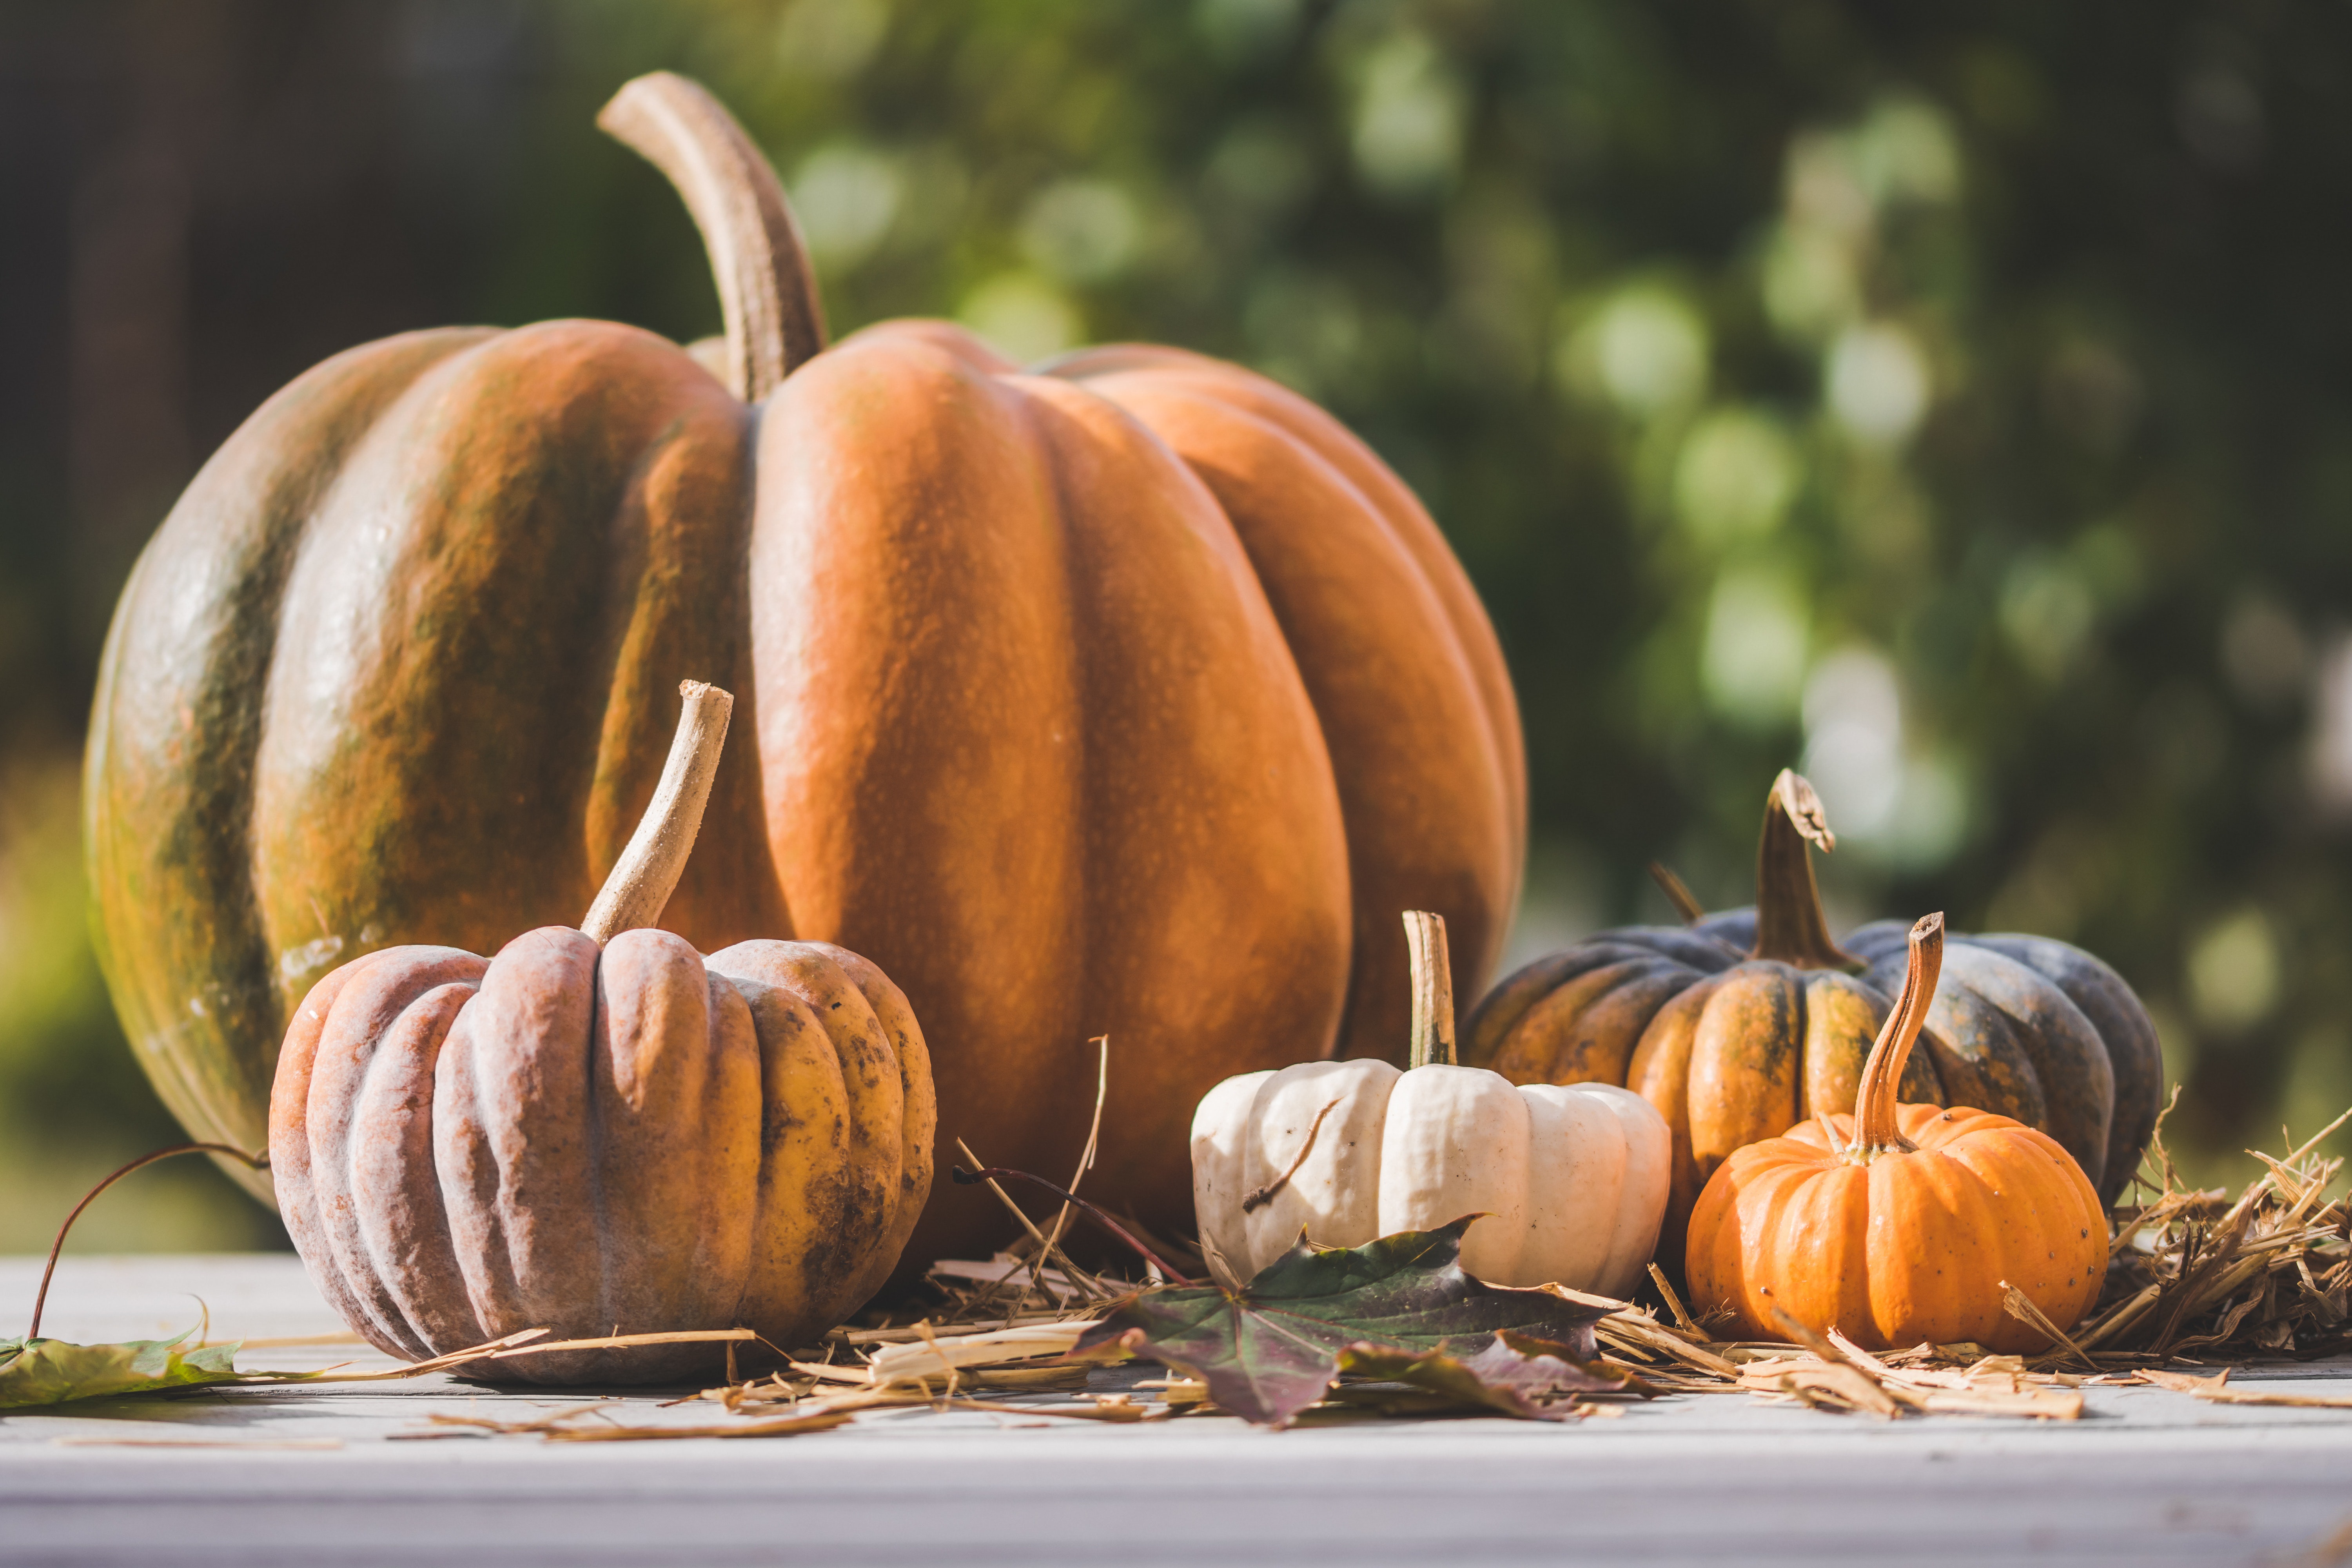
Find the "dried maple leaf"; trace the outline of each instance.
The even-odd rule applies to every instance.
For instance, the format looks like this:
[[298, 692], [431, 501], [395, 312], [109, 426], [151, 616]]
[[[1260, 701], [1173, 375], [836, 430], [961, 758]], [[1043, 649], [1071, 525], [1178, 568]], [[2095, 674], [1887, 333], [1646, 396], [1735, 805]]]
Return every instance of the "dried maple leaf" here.
[[[1458, 1264], [1461, 1237], [1476, 1215], [1429, 1232], [1400, 1232], [1353, 1249], [1318, 1249], [1303, 1240], [1242, 1288], [1174, 1286], [1141, 1292], [1117, 1306], [1080, 1340], [1073, 1354], [1114, 1343], [1204, 1382], [1215, 1404], [1252, 1423], [1281, 1426], [1324, 1396], [1348, 1360], [1386, 1377], [1417, 1367], [1416, 1384], [1451, 1393], [1475, 1387], [1479, 1402], [1520, 1415], [1547, 1390], [1622, 1389], [1624, 1380], [1588, 1371], [1596, 1352], [1592, 1325], [1608, 1309], [1565, 1300], [1546, 1291], [1491, 1287], [1466, 1275]], [[1495, 1357], [1497, 1335], [1507, 1331], [1545, 1343]]]

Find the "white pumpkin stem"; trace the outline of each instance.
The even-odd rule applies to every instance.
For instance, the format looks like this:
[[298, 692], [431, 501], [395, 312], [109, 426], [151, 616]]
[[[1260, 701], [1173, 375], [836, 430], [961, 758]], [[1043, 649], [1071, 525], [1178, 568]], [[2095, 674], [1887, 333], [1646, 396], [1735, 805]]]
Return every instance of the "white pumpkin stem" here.
[[1836, 846], [1816, 792], [1805, 778], [1786, 768], [1778, 774], [1769, 793], [1759, 847], [1756, 942], [1749, 957], [1783, 963], [1799, 968], [1858, 971], [1864, 966], [1859, 959], [1839, 948], [1830, 935], [1810, 858], [1811, 846], [1828, 852]]
[[1456, 1065], [1457, 1059], [1450, 963], [1444, 918], [1430, 911], [1408, 911], [1403, 915], [1408, 939], [1412, 974], [1412, 1018], [1408, 1068], [1418, 1068], [1432, 1064]]
[[597, 125], [654, 163], [677, 190], [703, 239], [721, 300], [730, 389], [749, 403], [762, 400], [797, 366], [824, 349], [827, 333], [813, 268], [784, 193], [764, 154], [719, 100], [698, 83], [659, 70], [628, 81], [599, 112]]
[[646, 812], [579, 929], [601, 944], [623, 931], [655, 925], [674, 891], [692, 852], [717, 771], [731, 714], [732, 695], [714, 686], [689, 680], [681, 683], [682, 712], [666, 764]]
[[1885, 1150], [1908, 1150], [1914, 1147], [1901, 1134], [1897, 1111], [1897, 1088], [1937, 987], [1945, 934], [1945, 916], [1940, 911], [1922, 918], [1913, 927], [1908, 937], [1908, 962], [1904, 986], [1867, 1058], [1856, 1093], [1854, 1132], [1850, 1156], [1864, 1161]]

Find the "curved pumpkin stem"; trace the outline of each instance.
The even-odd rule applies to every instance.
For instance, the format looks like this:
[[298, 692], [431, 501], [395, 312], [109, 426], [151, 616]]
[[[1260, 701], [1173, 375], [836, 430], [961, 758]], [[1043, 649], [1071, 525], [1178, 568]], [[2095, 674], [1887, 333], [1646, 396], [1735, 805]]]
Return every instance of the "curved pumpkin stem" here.
[[732, 695], [714, 686], [689, 680], [681, 683], [682, 712], [668, 756], [650, 804], [579, 929], [601, 944], [623, 931], [652, 925], [657, 921], [690, 858], [718, 767], [731, 712]]
[[1807, 780], [1784, 767], [1769, 794], [1759, 848], [1756, 944], [1749, 957], [1784, 963], [1801, 969], [1862, 970], [1863, 963], [1836, 945], [1829, 932], [1810, 858], [1811, 845], [1830, 851], [1836, 846], [1816, 792]]
[[1855, 1131], [1851, 1154], [1863, 1162], [1885, 1150], [1908, 1150], [1914, 1147], [1902, 1136], [1896, 1111], [1898, 1085], [1937, 987], [1944, 942], [1945, 915], [1939, 912], [1922, 917], [1912, 928], [1908, 941], [1908, 963], [1904, 986], [1868, 1056], [1856, 1092]]
[[673, 73], [659, 70], [630, 80], [598, 113], [598, 126], [656, 164], [677, 190], [703, 238], [721, 299], [730, 389], [747, 402], [762, 400], [797, 366], [823, 350], [827, 334], [812, 265], [783, 192], [766, 157], [719, 100], [699, 84]]
[[1457, 1065], [1457, 1056], [1448, 947], [1444, 919], [1430, 911], [1408, 911], [1403, 914], [1411, 961], [1412, 994], [1409, 1068], [1433, 1064]]

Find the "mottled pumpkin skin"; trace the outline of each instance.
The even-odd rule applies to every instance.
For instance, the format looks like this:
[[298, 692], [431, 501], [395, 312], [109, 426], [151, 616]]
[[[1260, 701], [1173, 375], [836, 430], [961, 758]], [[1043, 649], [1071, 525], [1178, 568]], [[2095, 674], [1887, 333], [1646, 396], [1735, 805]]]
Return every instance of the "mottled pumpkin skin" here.
[[[942, 1137], [964, 1134], [984, 1159], [1049, 1172], [1074, 1162], [1090, 1110], [1089, 1035], [1113, 1038], [1107, 1146], [1089, 1191], [1164, 1226], [1188, 1213], [1187, 1114], [1223, 1078], [1333, 1049], [1387, 1055], [1406, 1034], [1400, 908], [1442, 911], [1465, 987], [1484, 978], [1517, 897], [1526, 805], [1517, 714], [1492, 631], [1433, 524], [1370, 453], [1312, 405], [1241, 369], [1168, 349], [1103, 349], [1023, 375], [952, 326], [911, 321], [868, 330], [802, 363], [759, 408], [738, 402], [683, 349], [624, 325], [572, 321], [401, 336], [338, 355], [272, 398], [211, 459], [142, 555], [117, 612], [97, 695], [86, 777], [87, 840], [102, 960], [130, 1038], [166, 1100], [197, 1136], [257, 1145], [277, 1049], [299, 1001], [325, 972], [374, 949], [428, 941], [491, 952], [520, 932], [580, 918], [653, 792], [686, 677], [724, 685], [740, 705], [697, 850], [661, 922], [704, 952], [758, 936], [824, 940], [868, 955], [901, 984], [935, 1042]], [[918, 1254], [988, 1245], [1004, 1225], [988, 1195], [949, 1188], [935, 1201]]]
[[[1465, 1028], [1461, 1057], [1521, 1082], [1620, 1081], [1653, 1099], [1677, 1131], [1676, 1184], [1668, 1235], [1724, 1157], [1744, 1143], [1776, 1135], [1823, 1110], [1851, 1112], [1863, 1060], [1904, 976], [1906, 925], [1873, 921], [1841, 941], [1867, 968], [1858, 976], [1743, 959], [1756, 939], [1752, 910], [1709, 915], [1690, 928], [1631, 928], [1600, 933], [1507, 976], [1479, 1005]], [[1951, 936], [1945, 950], [1943, 978], [1898, 1091], [1906, 1103], [1976, 1106], [2045, 1131], [2069, 1152], [2110, 1204], [2131, 1178], [2160, 1110], [2161, 1052], [2151, 1021], [2126, 984], [2097, 958], [2053, 939], [2013, 935]]]
[[[625, 931], [602, 947], [580, 931], [552, 926], [522, 934], [489, 961], [455, 948], [400, 947], [362, 956], [321, 978], [298, 1009], [277, 1067], [268, 1139], [280, 1209], [314, 1283], [356, 1330], [390, 1354], [419, 1360], [542, 1326], [561, 1339], [746, 1325], [787, 1350], [805, 1344], [855, 1310], [894, 1268], [929, 1189], [935, 1115], [923, 1036], [903, 997], [874, 964], [826, 944], [753, 941], [705, 959], [671, 932]], [[722, 1364], [709, 1344], [518, 1357], [493, 1369], [499, 1379], [555, 1384], [677, 1381]]]
[[[2096, 956], [2055, 939], [2020, 933], [1953, 934], [1946, 940], [1939, 984], [1918, 1045], [1932, 1057], [1944, 1104], [1977, 1106], [2048, 1132], [2068, 1150], [2108, 1205], [2115, 1203], [2137, 1169], [2163, 1104], [2161, 1042], [2144, 1006], [2122, 977]], [[1867, 923], [1841, 938], [1841, 946], [1868, 963], [1864, 977], [1891, 996], [1899, 990], [1906, 961], [1906, 924], [1890, 920]], [[1710, 917], [1694, 929], [1729, 944], [1753, 941], [1752, 914], [1743, 910]]]
[[1459, 1047], [1464, 1062], [1486, 1067], [1520, 1083], [1598, 1081], [1622, 1084], [1642, 1034], [1664, 1004], [1691, 986], [1743, 962], [1745, 950], [1682, 928], [1634, 927], [1604, 931], [1522, 967], [1497, 983], [1478, 1003], [1465, 1026]]
[[[2003, 1281], [2017, 1287], [2061, 1330], [2071, 1328], [2095, 1302], [2105, 1277], [2108, 1237], [2104, 1205], [2075, 1162], [2052, 1137], [2003, 1117], [1971, 1109], [1903, 1104], [1897, 1108], [1897, 1125], [1916, 1151], [1883, 1152], [1863, 1164], [1840, 1157], [1814, 1121], [1734, 1152], [1709, 1181], [1691, 1221], [1685, 1265], [1695, 1311], [1731, 1309], [1734, 1338], [1783, 1340], [1770, 1310], [1774, 1305], [1818, 1331], [1834, 1327], [1868, 1350], [1971, 1342], [2000, 1353], [2047, 1349], [2047, 1337], [2005, 1312]], [[1842, 1146], [1854, 1136], [1852, 1117], [1829, 1117]]]
[[[1775, 962], [1749, 960], [1696, 981], [1664, 1003], [1643, 1029], [1626, 1070], [1625, 1083], [1664, 1113], [1673, 1137], [1668, 1208], [1659, 1244], [1664, 1257], [1679, 1257], [1689, 1217], [1702, 1190], [1722, 1162], [1741, 1147], [1783, 1132], [1804, 1118], [1843, 1106], [1849, 1110], [1874, 1038], [1891, 1007], [1893, 993], [1834, 971], [1805, 970]], [[1915, 1100], [1941, 1105], [1945, 1091], [1920, 1051], [1906, 1065], [1903, 1089]]]

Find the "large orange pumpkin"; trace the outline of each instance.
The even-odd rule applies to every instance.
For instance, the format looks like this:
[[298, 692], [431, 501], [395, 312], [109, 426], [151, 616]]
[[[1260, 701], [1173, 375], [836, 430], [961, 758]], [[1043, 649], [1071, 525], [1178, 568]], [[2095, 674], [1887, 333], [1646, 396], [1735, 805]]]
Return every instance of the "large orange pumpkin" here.
[[[88, 849], [104, 968], [131, 1042], [165, 1100], [197, 1135], [253, 1147], [290, 1010], [319, 975], [372, 948], [429, 940], [482, 952], [582, 908], [651, 795], [675, 671], [690, 668], [739, 693], [748, 744], [730, 753], [709, 805], [711, 841], [751, 849], [695, 858], [663, 922], [706, 952], [753, 936], [826, 940], [867, 954], [904, 987], [934, 1047], [942, 1140], [962, 1134], [989, 1160], [1053, 1170], [1075, 1158], [1094, 1086], [1082, 1042], [1111, 1035], [1111, 1099], [1094, 1195], [1172, 1225], [1189, 1213], [1186, 1117], [1223, 1078], [1332, 1048], [1389, 1054], [1408, 1031], [1400, 907], [1439, 910], [1455, 933], [1462, 986], [1483, 981], [1515, 902], [1524, 837], [1524, 767], [1514, 700], [1491, 629], [1458, 563], [1407, 488], [1325, 412], [1247, 370], [1168, 348], [1101, 348], [1024, 374], [951, 324], [887, 322], [829, 348], [793, 225], [766, 163], [713, 99], [679, 78], [656, 75], [625, 88], [603, 121], [678, 184], [710, 249], [727, 324], [726, 385], [684, 348], [635, 328], [590, 321], [413, 332], [341, 353], [273, 396], [209, 461], [142, 554], [116, 613], [96, 699], [86, 775]], [[911, 1256], [990, 1240], [1000, 1226], [984, 1192], [938, 1194]]]
[[2046, 1349], [2049, 1337], [2007, 1310], [2007, 1292], [2013, 1287], [2063, 1332], [2094, 1304], [2105, 1278], [2108, 1236], [2105, 1206], [2076, 1161], [2053, 1138], [2012, 1119], [1972, 1108], [1897, 1103], [1897, 1086], [1937, 988], [1945, 947], [1942, 915], [1925, 917], [1908, 931], [1906, 979], [1863, 1074], [1853, 1116], [1822, 1114], [1780, 1136], [1736, 1150], [1710, 1179], [1689, 1222], [1685, 1272], [1696, 1310], [1729, 1310], [1735, 1336], [1782, 1339], [1779, 1312], [1819, 1331], [1836, 1327], [1867, 1350], [1970, 1342], [2000, 1352]]

